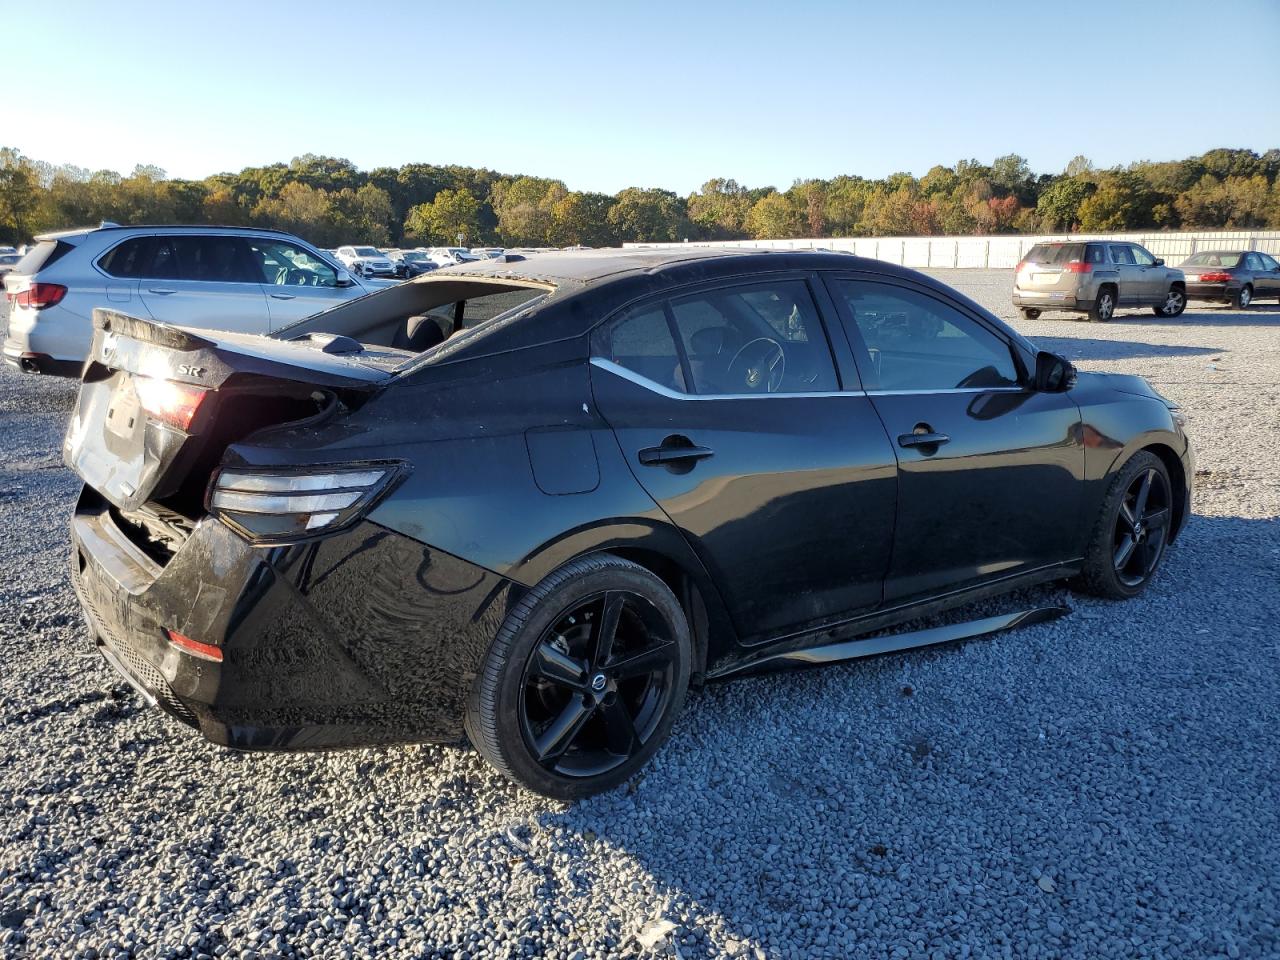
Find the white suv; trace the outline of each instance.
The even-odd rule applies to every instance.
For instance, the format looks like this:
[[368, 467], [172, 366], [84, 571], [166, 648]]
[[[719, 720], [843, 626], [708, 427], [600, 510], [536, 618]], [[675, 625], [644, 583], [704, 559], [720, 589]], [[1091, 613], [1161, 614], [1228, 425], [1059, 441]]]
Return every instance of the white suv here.
[[34, 247], [3, 280], [9, 313], [3, 360], [28, 372], [78, 376], [92, 340], [92, 309], [102, 306], [180, 326], [264, 334], [389, 284], [355, 277], [298, 238], [283, 232], [245, 228], [105, 226], [39, 236]]
[[397, 274], [396, 267], [389, 256], [373, 247], [348, 245], [337, 248], [336, 255], [340, 262], [352, 272], [361, 276], [395, 277]]

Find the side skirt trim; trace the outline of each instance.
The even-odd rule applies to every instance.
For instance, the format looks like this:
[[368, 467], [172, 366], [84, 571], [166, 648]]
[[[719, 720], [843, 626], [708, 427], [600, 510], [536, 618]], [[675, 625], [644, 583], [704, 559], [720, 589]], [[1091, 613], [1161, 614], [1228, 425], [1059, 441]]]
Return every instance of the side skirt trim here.
[[1071, 612], [1069, 607], [1047, 606], [959, 623], [889, 635], [836, 642], [769, 655], [738, 662], [708, 674], [708, 679], [721, 679], [740, 673], [761, 669], [828, 664], [994, 634], [1020, 627], [1055, 620]]

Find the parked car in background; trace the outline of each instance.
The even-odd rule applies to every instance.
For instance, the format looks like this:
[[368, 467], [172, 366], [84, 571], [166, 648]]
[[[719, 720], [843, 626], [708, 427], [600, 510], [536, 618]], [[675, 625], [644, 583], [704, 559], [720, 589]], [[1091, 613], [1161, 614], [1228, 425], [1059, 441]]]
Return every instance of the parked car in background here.
[[413, 278], [437, 269], [438, 265], [429, 256], [424, 250], [397, 250], [389, 253], [397, 269], [397, 275], [404, 278]]
[[477, 258], [490, 259], [494, 259], [501, 256], [505, 252], [503, 247], [478, 247], [470, 249], [470, 253]]
[[363, 277], [396, 277], [396, 269], [391, 259], [381, 251], [371, 246], [348, 246], [340, 246], [335, 252], [338, 259], [349, 271]]
[[469, 249], [461, 247], [434, 247], [427, 250], [428, 256], [440, 267], [452, 266], [461, 263], [473, 262], [484, 258], [472, 253]]
[[1259, 298], [1280, 298], [1280, 262], [1270, 255], [1254, 251], [1236, 250], [1199, 251], [1183, 262], [1181, 268], [1186, 276], [1187, 294], [1190, 299], [1221, 302], [1242, 310]]
[[636, 773], [669, 734], [691, 681], [864, 656], [1003, 629], [1044, 608], [886, 636], [877, 631], [977, 599], [1067, 577], [1112, 600], [1137, 596], [1149, 585], [1189, 514], [1193, 456], [1177, 410], [1137, 376], [1074, 370], [956, 291], [918, 272], [874, 260], [810, 252], [686, 250], [570, 252], [458, 265], [262, 337], [181, 333], [105, 310], [64, 447], [64, 461], [86, 481], [71, 523], [71, 576], [92, 634], [106, 659], [166, 710], [217, 743], [244, 749], [284, 750], [468, 739], [495, 768], [533, 790], [566, 800], [610, 788]]
[[284, 232], [246, 228], [111, 226], [45, 234], [3, 280], [10, 316], [2, 353], [5, 361], [28, 372], [78, 375], [92, 339], [92, 310], [105, 305], [170, 324], [263, 334], [386, 285], [385, 281], [356, 278], [300, 239]]
[[1168, 318], [1179, 316], [1185, 310], [1187, 295], [1183, 272], [1171, 267], [1138, 244], [1124, 241], [1042, 242], [1035, 245], [1015, 268], [1013, 304], [1026, 319], [1037, 319], [1044, 309], [1087, 313], [1089, 320], [1108, 321], [1120, 307], [1150, 307], [1157, 316]]
[[19, 252], [16, 247], [5, 245], [0, 247], [0, 255], [7, 254], [14, 254]]
[[23, 257], [15, 251], [11, 252], [0, 252], [0, 286], [2, 286], [3, 277], [13, 270]]

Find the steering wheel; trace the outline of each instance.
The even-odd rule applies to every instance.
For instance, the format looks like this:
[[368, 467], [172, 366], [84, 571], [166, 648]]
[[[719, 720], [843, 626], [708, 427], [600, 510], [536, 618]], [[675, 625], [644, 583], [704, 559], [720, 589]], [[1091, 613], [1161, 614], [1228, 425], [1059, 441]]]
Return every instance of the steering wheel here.
[[769, 338], [761, 337], [749, 341], [737, 351], [727, 368], [725, 380], [731, 384], [739, 381], [748, 392], [758, 392], [762, 389], [769, 393], [777, 392], [781, 384], [785, 369], [785, 354], [780, 344]]
[[282, 268], [277, 272], [276, 279], [276, 285], [311, 286], [311, 277], [315, 275], [309, 271], [297, 268]]

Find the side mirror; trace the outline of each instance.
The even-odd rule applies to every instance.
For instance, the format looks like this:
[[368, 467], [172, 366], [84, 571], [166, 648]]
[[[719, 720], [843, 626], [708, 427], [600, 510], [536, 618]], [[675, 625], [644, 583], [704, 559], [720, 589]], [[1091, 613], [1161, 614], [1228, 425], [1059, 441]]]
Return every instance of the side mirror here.
[[1165, 265], [1165, 260], [1162, 258], [1155, 258], [1154, 265], [1158, 267]]
[[1037, 353], [1033, 387], [1039, 392], [1063, 392], [1071, 388], [1076, 383], [1076, 370], [1071, 363], [1059, 355], [1046, 351]]
[[335, 285], [338, 287], [349, 287], [354, 285], [355, 281], [350, 273], [344, 269], [339, 269], [336, 273]]

